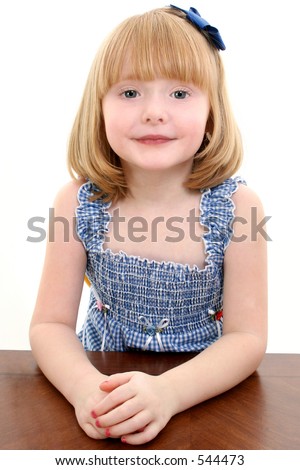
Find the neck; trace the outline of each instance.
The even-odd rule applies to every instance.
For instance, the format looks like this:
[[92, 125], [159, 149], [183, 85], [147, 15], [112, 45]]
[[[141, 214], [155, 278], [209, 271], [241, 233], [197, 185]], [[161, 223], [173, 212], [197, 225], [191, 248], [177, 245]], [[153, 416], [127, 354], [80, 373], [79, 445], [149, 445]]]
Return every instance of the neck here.
[[176, 201], [181, 199], [183, 195], [185, 195], [190, 191], [183, 185], [191, 172], [175, 171], [170, 169], [163, 172], [161, 171], [157, 172], [141, 171], [132, 173], [126, 172], [126, 177], [129, 189], [130, 190], [129, 197], [144, 204], [170, 203], [174, 204]]

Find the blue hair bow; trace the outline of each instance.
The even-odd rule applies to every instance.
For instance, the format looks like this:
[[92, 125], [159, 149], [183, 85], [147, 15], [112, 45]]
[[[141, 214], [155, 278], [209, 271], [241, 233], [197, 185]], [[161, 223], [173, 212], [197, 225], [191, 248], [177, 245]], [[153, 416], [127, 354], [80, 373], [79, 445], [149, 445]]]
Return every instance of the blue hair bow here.
[[189, 11], [185, 10], [174, 5], [170, 5], [170, 7], [180, 10], [186, 14], [187, 19], [191, 21], [198, 29], [207, 33], [215, 47], [219, 50], [224, 50], [226, 49], [225, 45], [217, 28], [210, 25], [206, 20], [202, 18], [198, 11], [195, 8], [191, 7]]

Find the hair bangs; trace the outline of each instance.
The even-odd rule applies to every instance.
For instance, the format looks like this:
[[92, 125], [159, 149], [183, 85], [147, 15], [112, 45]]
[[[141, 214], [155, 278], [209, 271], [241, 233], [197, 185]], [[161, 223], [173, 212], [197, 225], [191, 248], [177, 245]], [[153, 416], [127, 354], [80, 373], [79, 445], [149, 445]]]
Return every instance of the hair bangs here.
[[217, 75], [214, 60], [214, 55], [205, 37], [188, 22], [183, 23], [181, 18], [176, 14], [166, 14], [165, 9], [158, 9], [124, 22], [115, 30], [103, 51], [103, 57], [101, 71], [99, 78], [100, 96], [103, 97], [110, 87], [122, 79], [132, 79], [146, 81], [151, 81], [158, 77], [178, 80], [188, 83], [193, 83], [197, 86], [207, 91]]

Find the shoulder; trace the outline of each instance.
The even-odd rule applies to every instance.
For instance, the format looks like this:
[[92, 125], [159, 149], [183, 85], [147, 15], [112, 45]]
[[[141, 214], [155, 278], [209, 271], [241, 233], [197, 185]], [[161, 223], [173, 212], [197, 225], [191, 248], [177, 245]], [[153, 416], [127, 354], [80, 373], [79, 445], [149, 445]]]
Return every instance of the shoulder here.
[[55, 199], [56, 200], [58, 201], [66, 199], [69, 200], [76, 200], [77, 202], [77, 197], [79, 189], [86, 183], [86, 180], [82, 179], [75, 179], [70, 181], [60, 188], [57, 193]]
[[84, 179], [78, 179], [76, 180], [72, 180], [67, 183], [62, 187], [60, 188], [55, 197], [54, 202], [54, 207], [57, 211], [67, 213], [74, 215], [74, 212], [78, 206], [78, 193], [80, 189], [86, 182]]
[[250, 215], [254, 213], [259, 214], [263, 214], [264, 211], [262, 202], [259, 196], [253, 189], [248, 186], [239, 183], [237, 190], [233, 193], [232, 198], [235, 208], [235, 217], [241, 217]]
[[[262, 201], [256, 192], [247, 186], [239, 184], [236, 192], [232, 195], [232, 199], [234, 206], [233, 231], [235, 241], [244, 242], [251, 245], [260, 244], [265, 245], [265, 243], [269, 238], [267, 232], [267, 228], [266, 224], [268, 219], [265, 215]], [[237, 247], [241, 248], [245, 243], [233, 243]]]

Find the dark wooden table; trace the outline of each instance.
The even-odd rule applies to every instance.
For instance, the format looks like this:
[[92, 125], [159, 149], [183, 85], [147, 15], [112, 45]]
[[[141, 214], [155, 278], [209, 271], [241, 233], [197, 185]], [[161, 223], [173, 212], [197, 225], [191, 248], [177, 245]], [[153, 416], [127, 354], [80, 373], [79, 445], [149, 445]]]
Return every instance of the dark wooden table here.
[[[77, 423], [72, 406], [63, 397], [47, 380], [40, 371], [35, 362], [30, 351], [0, 351], [0, 449], [99, 449], [110, 450], [153, 449], [157, 450], [179, 449], [183, 450], [196, 449], [246, 449], [278, 449], [285, 450], [300, 449], [300, 355], [288, 354], [267, 354], [257, 372], [232, 390], [175, 416], [154, 440], [145, 445], [134, 447], [121, 443], [119, 439], [94, 440], [86, 436]], [[91, 361], [102, 371], [107, 374], [131, 370], [139, 370], [152, 374], [158, 374], [187, 360], [194, 355], [187, 353], [150, 353], [146, 352], [134, 353], [102, 353], [88, 353]]]

